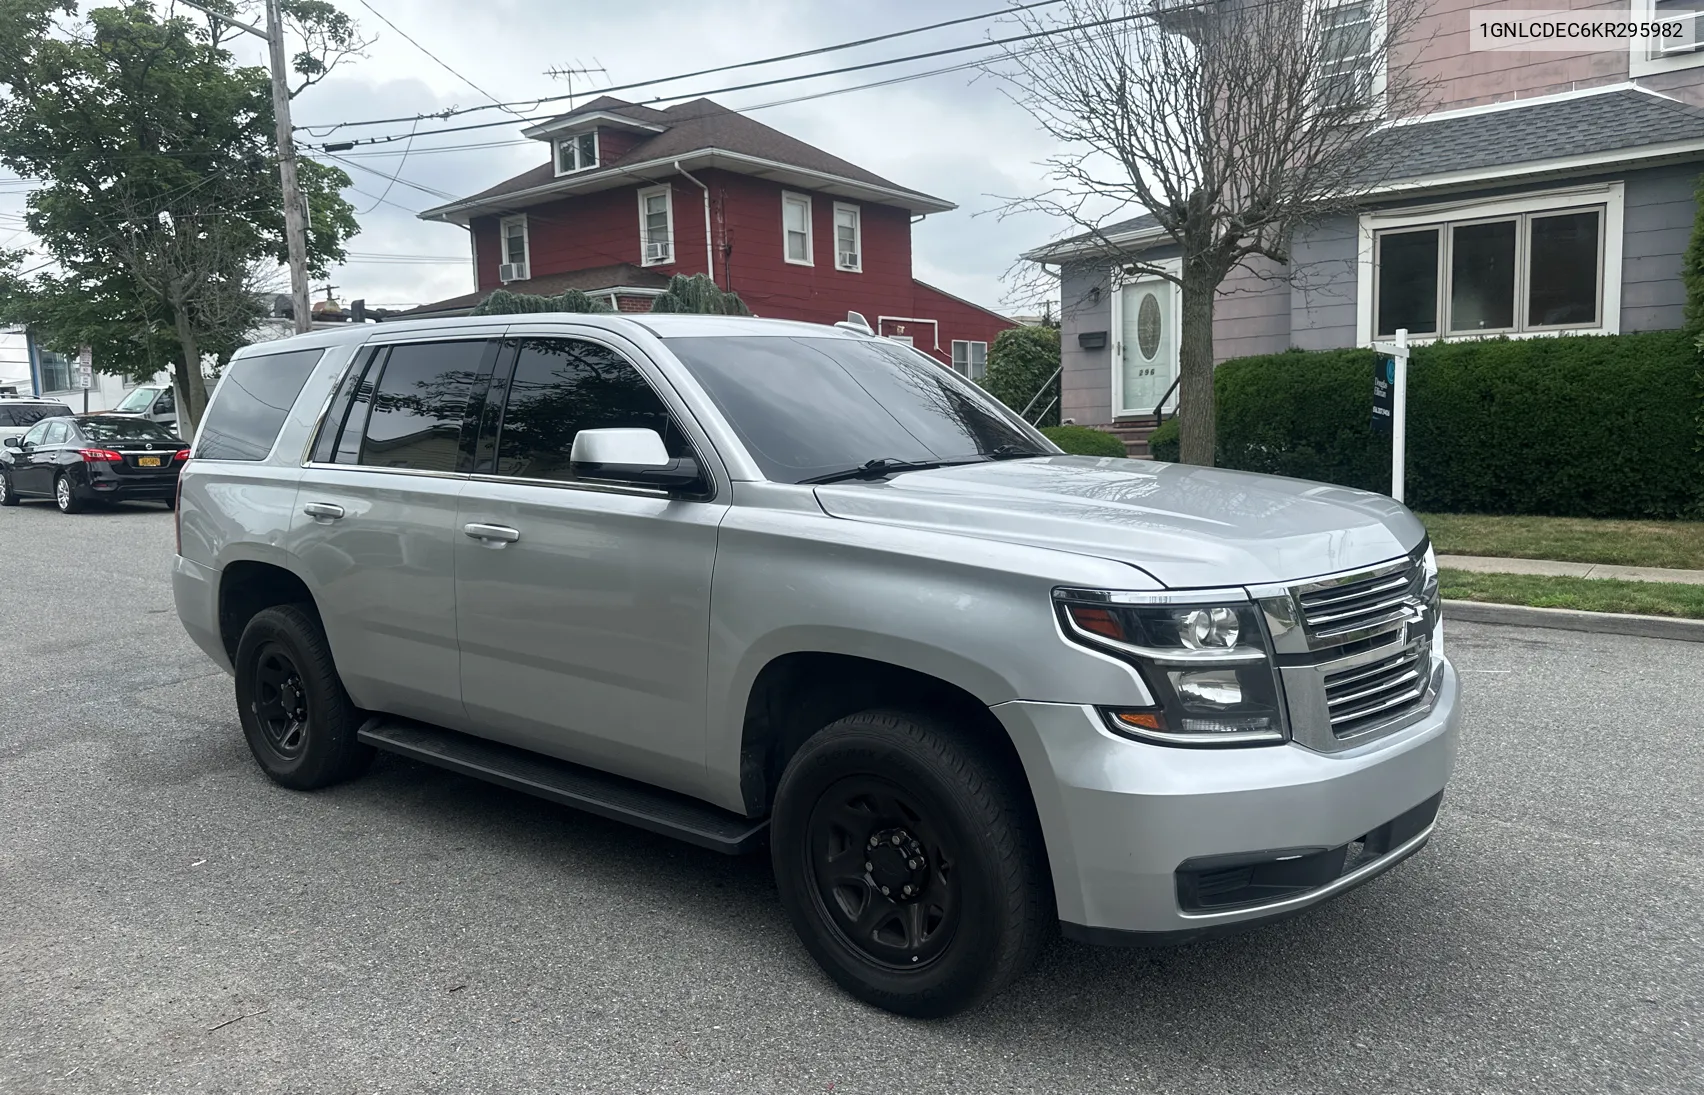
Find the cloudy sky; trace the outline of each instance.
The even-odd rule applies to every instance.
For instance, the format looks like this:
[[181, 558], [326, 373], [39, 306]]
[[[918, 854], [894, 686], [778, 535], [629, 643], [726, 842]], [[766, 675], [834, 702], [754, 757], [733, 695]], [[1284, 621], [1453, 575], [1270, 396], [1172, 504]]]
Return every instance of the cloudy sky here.
[[[999, 9], [1005, 0], [869, 0], [854, 6], [822, 0], [653, 0], [645, 5], [537, 0], [369, 0], [345, 0], [344, 7], [376, 41], [368, 52], [295, 101], [297, 126], [393, 117], [486, 103], [564, 94], [569, 85], [545, 73], [551, 67], [603, 67], [604, 72], [574, 78], [577, 93], [817, 47]], [[959, 209], [930, 217], [914, 229], [915, 276], [988, 307], [1022, 310], [1002, 278], [1018, 253], [1058, 234], [1061, 227], [1036, 214], [999, 217], [1000, 196], [1033, 193], [1043, 186], [1039, 162], [1054, 149], [1027, 114], [1009, 100], [1000, 81], [973, 69], [789, 103], [778, 101], [905, 76], [996, 54], [988, 50], [749, 90], [715, 93], [731, 85], [941, 49], [1018, 32], [1010, 20], [983, 20], [800, 61], [651, 85], [619, 93], [630, 100], [711, 93], [717, 101], [911, 188], [952, 200]], [[345, 152], [362, 232], [349, 243], [352, 261], [333, 275], [340, 299], [365, 298], [371, 306], [419, 304], [472, 289], [466, 232], [457, 226], [418, 221], [412, 213], [493, 184], [544, 161], [547, 146], [518, 137], [520, 124], [430, 136], [439, 127], [502, 119], [494, 110], [447, 122], [423, 121], [414, 140]], [[20, 228], [20, 184], [0, 182], [0, 241]], [[341, 130], [340, 138], [408, 133], [404, 123]], [[247, 59], [260, 64], [260, 42]]]

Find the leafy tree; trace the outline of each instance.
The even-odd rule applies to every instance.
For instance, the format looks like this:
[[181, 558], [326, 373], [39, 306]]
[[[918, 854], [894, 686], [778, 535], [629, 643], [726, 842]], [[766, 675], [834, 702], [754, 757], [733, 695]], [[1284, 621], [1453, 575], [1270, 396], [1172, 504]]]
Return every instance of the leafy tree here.
[[1039, 427], [1059, 424], [1060, 364], [1060, 334], [1057, 328], [1042, 326], [1022, 326], [1002, 331], [989, 350], [986, 371], [980, 383], [993, 396], [1012, 409], [1022, 414]]
[[[1385, 0], [1374, 23], [1349, 21], [1346, 7], [1305, 0], [1261, 0], [1257, 3], [1065, 0], [1013, 10], [1024, 29], [1048, 35], [1046, 48], [1009, 46], [1000, 64], [1018, 100], [1061, 149], [1045, 161], [1054, 186], [1042, 194], [1013, 200], [1007, 210], [1039, 210], [1063, 220], [1084, 243], [1030, 254], [1042, 262], [1099, 261], [1116, 279], [1148, 275], [1174, 283], [1182, 296], [1179, 344], [1182, 460], [1211, 466], [1215, 451], [1213, 319], [1218, 288], [1239, 268], [1264, 276], [1289, 276], [1291, 243], [1297, 232], [1323, 216], [1355, 208], [1356, 197], [1386, 182], [1412, 142], [1412, 127], [1381, 126], [1378, 119], [1410, 116], [1427, 102], [1436, 79], [1425, 66], [1428, 7], [1419, 0]], [[1138, 209], [1151, 217], [1161, 255], [1132, 248], [1106, 229]], [[1344, 68], [1345, 48], [1378, 58], [1376, 79], [1370, 64]]]
[[495, 291], [470, 312], [475, 316], [510, 314], [529, 314], [559, 312], [572, 313], [606, 313], [612, 311], [607, 304], [577, 289], [570, 289], [557, 296], [544, 296], [517, 293], [500, 289]]
[[[224, 46], [231, 32], [224, 24], [158, 13], [148, 0], [92, 9], [80, 20], [72, 0], [0, 0], [0, 163], [43, 184], [29, 194], [26, 224], [52, 258], [53, 273], [12, 263], [0, 273], [0, 322], [29, 325], [49, 347], [67, 351], [89, 344], [102, 370], [145, 379], [169, 364], [181, 395], [180, 411], [193, 429], [206, 402], [203, 358], [228, 359], [259, 319], [286, 253], [280, 185], [272, 148], [275, 135], [268, 72], [238, 65]], [[307, 242], [310, 272], [322, 277], [357, 229], [352, 209], [339, 193], [351, 180], [338, 170], [303, 160], [299, 178], [312, 217]], [[320, 0], [290, 0], [288, 21], [303, 41], [293, 60], [299, 93], [363, 46], [347, 18]]]
[[654, 300], [651, 311], [657, 313], [680, 313], [749, 316], [751, 312], [735, 292], [721, 290], [707, 275], [698, 274], [693, 276], [677, 275], [673, 276], [665, 293]]

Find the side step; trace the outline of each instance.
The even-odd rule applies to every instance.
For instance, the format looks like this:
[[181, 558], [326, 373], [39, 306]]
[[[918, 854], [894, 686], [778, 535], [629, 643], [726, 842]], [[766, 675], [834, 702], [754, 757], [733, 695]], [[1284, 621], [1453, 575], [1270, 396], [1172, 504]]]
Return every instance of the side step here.
[[369, 720], [358, 732], [359, 740], [374, 747], [681, 840], [728, 855], [744, 854], [757, 847], [768, 820], [743, 817], [690, 797], [464, 733], [382, 715]]

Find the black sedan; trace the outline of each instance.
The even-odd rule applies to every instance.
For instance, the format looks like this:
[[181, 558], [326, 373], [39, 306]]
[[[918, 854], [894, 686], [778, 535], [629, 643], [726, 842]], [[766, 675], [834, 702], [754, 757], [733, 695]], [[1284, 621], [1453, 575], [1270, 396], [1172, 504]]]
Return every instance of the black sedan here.
[[158, 423], [131, 417], [95, 414], [43, 419], [21, 438], [6, 437], [0, 450], [0, 505], [13, 506], [26, 497], [52, 498], [63, 513], [79, 513], [90, 501], [153, 500], [174, 508], [178, 476], [191, 447]]

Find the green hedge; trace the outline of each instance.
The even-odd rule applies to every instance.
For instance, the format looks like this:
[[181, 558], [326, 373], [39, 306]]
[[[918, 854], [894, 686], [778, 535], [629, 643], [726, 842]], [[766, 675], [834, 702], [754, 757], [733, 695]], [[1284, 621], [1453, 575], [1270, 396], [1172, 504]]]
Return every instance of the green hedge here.
[[[1607, 336], [1479, 340], [1417, 347], [1410, 362], [1407, 502], [1418, 510], [1614, 517], [1699, 516], [1704, 510], [1704, 462], [1696, 443], [1696, 425], [1704, 404], [1695, 352], [1685, 331]], [[1275, 354], [1227, 361], [1217, 369], [1218, 464], [1389, 492], [1389, 438], [1370, 429], [1374, 353], [1368, 349]]]
[[1021, 326], [1001, 331], [988, 351], [985, 374], [979, 382], [994, 397], [1038, 426], [1047, 427], [1059, 424], [1060, 368], [1060, 335], [1058, 329], [1044, 326]]
[[1068, 454], [1104, 457], [1127, 457], [1127, 450], [1123, 442], [1111, 434], [1104, 431], [1078, 425], [1062, 425], [1043, 428], [1041, 432]]

